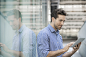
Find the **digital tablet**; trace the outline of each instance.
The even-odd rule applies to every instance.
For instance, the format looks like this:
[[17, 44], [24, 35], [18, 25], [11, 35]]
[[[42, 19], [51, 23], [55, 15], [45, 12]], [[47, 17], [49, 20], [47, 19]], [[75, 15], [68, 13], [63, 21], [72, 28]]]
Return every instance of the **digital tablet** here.
[[74, 47], [85, 39], [86, 38], [80, 38], [76, 41], [75, 42], [71, 47]]

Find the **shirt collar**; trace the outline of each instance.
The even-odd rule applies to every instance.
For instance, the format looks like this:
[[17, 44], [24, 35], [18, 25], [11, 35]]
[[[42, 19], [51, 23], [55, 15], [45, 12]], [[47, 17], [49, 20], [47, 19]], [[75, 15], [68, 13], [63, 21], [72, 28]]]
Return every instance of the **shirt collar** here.
[[57, 32], [49, 23], [48, 27], [53, 34], [55, 32], [57, 35], [59, 32], [58, 28], [57, 30]]
[[22, 25], [20, 29], [17, 31], [17, 29], [15, 33], [21, 33], [25, 27], [25, 25]]

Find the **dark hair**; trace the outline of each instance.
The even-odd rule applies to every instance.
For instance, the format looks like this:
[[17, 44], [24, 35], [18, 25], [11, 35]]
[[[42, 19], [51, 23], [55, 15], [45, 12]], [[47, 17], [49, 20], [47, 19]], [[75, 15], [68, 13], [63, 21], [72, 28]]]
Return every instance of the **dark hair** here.
[[22, 16], [20, 11], [16, 9], [14, 9], [9, 11], [8, 10], [7, 16], [9, 16], [14, 15], [16, 19], [17, 19], [21, 18], [21, 22], [22, 22]]
[[66, 16], [66, 12], [64, 10], [60, 9], [55, 9], [51, 14], [51, 23], [52, 21], [52, 17], [56, 18], [54, 19], [58, 18], [58, 15], [62, 15]]

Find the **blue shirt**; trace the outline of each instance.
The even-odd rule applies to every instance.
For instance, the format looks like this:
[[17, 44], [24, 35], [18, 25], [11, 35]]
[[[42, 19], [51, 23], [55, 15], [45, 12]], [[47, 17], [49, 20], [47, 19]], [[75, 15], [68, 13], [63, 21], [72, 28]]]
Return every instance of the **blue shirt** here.
[[[59, 30], [55, 31], [55, 29], [50, 25], [48, 25], [48, 26], [41, 30], [38, 35], [37, 38], [37, 45], [38, 57], [46, 57], [48, 55], [49, 51], [54, 51], [58, 50], [63, 49], [63, 45], [62, 42], [63, 44], [62, 37], [59, 33]], [[62, 55], [58, 56], [56, 57], [62, 57]]]
[[20, 31], [16, 31], [16, 33], [13, 39], [13, 44], [12, 49], [16, 51], [21, 51], [25, 57], [36, 57], [36, 38], [35, 33], [24, 25], [18, 30]]

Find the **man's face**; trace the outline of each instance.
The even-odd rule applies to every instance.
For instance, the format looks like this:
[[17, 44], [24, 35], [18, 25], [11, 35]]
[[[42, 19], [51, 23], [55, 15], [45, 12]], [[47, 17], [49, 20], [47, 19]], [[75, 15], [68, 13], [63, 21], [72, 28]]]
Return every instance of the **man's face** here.
[[19, 27], [19, 19], [16, 19], [14, 15], [10, 15], [12, 16], [8, 16], [8, 20], [10, 24], [13, 29], [13, 30], [17, 30]]
[[58, 15], [58, 19], [57, 17], [54, 21], [54, 25], [55, 29], [56, 29], [60, 30], [63, 25], [65, 20], [65, 16], [63, 15]]

